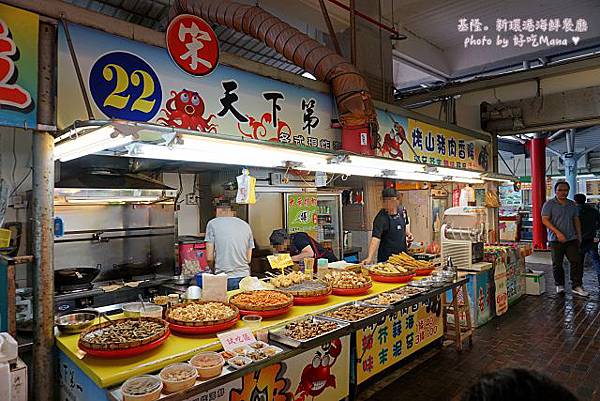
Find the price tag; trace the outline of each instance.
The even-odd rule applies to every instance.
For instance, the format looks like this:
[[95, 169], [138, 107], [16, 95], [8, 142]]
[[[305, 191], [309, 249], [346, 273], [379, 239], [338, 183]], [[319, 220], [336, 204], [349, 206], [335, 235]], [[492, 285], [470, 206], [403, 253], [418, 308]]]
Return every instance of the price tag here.
[[290, 254], [279, 254], [275, 255], [271, 255], [267, 256], [268, 261], [272, 269], [277, 270], [281, 270], [283, 275], [283, 272], [286, 267], [293, 266], [293, 262], [291, 258]]
[[230, 351], [237, 347], [254, 343], [256, 340], [254, 336], [250, 330], [246, 328], [241, 329], [232, 330], [216, 334], [218, 335], [219, 340], [223, 347], [225, 351]]

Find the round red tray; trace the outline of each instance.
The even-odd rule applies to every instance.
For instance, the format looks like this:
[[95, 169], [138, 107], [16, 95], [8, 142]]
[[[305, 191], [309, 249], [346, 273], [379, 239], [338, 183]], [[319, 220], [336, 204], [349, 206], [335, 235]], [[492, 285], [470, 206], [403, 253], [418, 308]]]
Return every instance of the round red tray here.
[[177, 333], [186, 334], [212, 334], [217, 333], [223, 331], [232, 327], [237, 323], [239, 319], [239, 315], [235, 317], [235, 318], [223, 323], [211, 325], [203, 326], [197, 326], [193, 327], [191, 326], [179, 325], [169, 322], [169, 326], [172, 331]]
[[137, 347], [121, 350], [97, 350], [89, 349], [85, 347], [80, 346], [78, 347], [88, 355], [101, 358], [122, 358], [131, 357], [139, 355], [156, 348], [164, 343], [170, 335], [170, 330], [166, 330], [168, 331], [160, 338], [150, 343]]
[[415, 276], [415, 274], [400, 276], [384, 276], [371, 273], [370, 274], [372, 279], [379, 282], [392, 283], [407, 283], [411, 281]]
[[416, 272], [416, 276], [426, 276], [430, 275], [433, 271], [434, 269], [432, 268], [430, 269], [417, 269]]
[[317, 296], [312, 296], [302, 297], [294, 296], [294, 305], [315, 305], [327, 302], [328, 298], [331, 293], [331, 291], [328, 293], [323, 295]]
[[372, 287], [372, 283], [371, 285], [360, 288], [350, 288], [352, 289], [344, 288], [333, 288], [332, 294], [336, 295], [343, 296], [349, 296], [364, 295], [368, 293]]
[[261, 311], [253, 311], [241, 310], [240, 308], [240, 315], [244, 316], [249, 315], [257, 315], [265, 318], [278, 316], [281, 315], [285, 314], [291, 309], [291, 305], [287, 307], [275, 310]]

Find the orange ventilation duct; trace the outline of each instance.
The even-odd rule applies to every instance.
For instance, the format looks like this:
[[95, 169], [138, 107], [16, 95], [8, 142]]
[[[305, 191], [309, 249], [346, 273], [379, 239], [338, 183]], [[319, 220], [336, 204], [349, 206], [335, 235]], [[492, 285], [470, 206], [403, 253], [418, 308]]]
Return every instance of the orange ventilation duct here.
[[174, 0], [171, 12], [171, 18], [181, 14], [193, 14], [213, 23], [219, 24], [251, 36], [261, 41], [318, 79], [329, 84], [335, 97], [341, 124], [343, 128], [342, 147], [346, 150], [358, 153], [372, 154], [378, 140], [373, 140], [378, 130], [377, 117], [369, 89], [365, 80], [353, 65], [340, 55], [261, 8], [225, 0]]

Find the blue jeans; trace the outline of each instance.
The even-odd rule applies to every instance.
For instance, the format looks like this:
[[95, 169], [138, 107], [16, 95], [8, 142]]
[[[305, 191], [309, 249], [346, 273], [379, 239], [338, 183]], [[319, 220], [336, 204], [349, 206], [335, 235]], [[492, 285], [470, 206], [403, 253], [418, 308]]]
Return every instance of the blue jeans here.
[[228, 278], [227, 283], [227, 289], [228, 291], [235, 290], [239, 289], [239, 282], [245, 277], [238, 277], [236, 278]]
[[582, 255], [585, 259], [585, 255], [589, 255], [591, 260], [592, 265], [595, 269], [598, 275], [600, 275], [600, 256], [598, 252], [598, 243], [592, 241], [584, 240], [581, 247]]

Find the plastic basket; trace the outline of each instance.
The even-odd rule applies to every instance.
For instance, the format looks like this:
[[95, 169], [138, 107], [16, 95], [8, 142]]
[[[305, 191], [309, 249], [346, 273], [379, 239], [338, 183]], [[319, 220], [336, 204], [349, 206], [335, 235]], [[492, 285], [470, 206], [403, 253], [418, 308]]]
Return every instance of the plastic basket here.
[[4, 229], [0, 228], [0, 248], [8, 248], [10, 245], [11, 235], [12, 231], [8, 229]]

